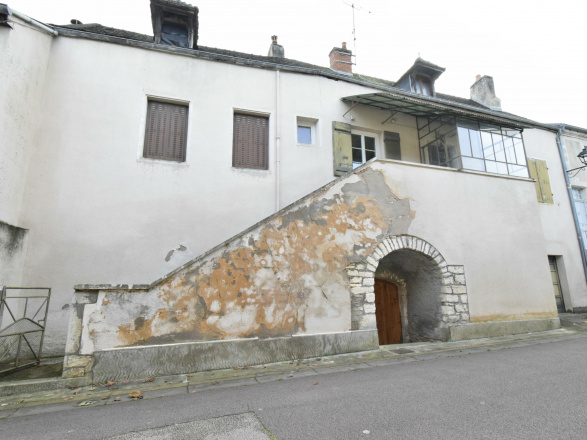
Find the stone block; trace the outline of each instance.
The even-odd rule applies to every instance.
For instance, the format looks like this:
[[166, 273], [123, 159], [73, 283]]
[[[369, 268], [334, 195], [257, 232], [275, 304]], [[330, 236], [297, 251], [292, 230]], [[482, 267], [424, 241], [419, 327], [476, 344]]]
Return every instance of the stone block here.
[[363, 285], [366, 286], [374, 286], [375, 282], [375, 279], [373, 278], [363, 278]]
[[377, 248], [376, 248], [373, 253], [374, 257], [378, 258], [376, 259], [379, 260], [385, 255], [383, 252], [382, 252]]
[[359, 271], [357, 270], [347, 270], [347, 275], [350, 277], [359, 276]]
[[450, 276], [444, 276], [442, 279], [442, 285], [450, 285], [454, 284], [454, 279], [452, 275], [448, 275]]
[[373, 304], [365, 304], [364, 307], [364, 312], [367, 313], [375, 313], [375, 305]]
[[468, 312], [468, 308], [467, 304], [456, 304], [454, 307], [456, 312], [461, 313], [463, 313]]
[[453, 289], [448, 285], [441, 287], [441, 293], [446, 294], [448, 294], [453, 293]]
[[365, 286], [360, 286], [362, 287], [351, 287], [351, 292], [354, 294], [365, 294], [370, 292], [370, 291], [369, 287]]
[[453, 315], [455, 314], [455, 310], [453, 306], [451, 305], [442, 305], [441, 308], [441, 313], [444, 315]]
[[466, 294], [467, 292], [466, 286], [460, 285], [458, 286], [452, 286], [452, 292], [456, 294]]
[[363, 280], [363, 277], [356, 276], [351, 278], [350, 279], [350, 283], [353, 284], [361, 285]]
[[69, 368], [80, 367], [85, 368], [89, 366], [93, 360], [92, 356], [66, 355], [64, 361], [64, 368]]
[[459, 296], [457, 295], [448, 294], [444, 294], [441, 299], [443, 302], [458, 303], [459, 301]]
[[464, 274], [464, 266], [460, 265], [452, 265], [448, 266], [450, 272], [451, 272], [454, 274]]
[[374, 332], [377, 329], [376, 320], [375, 314], [366, 314], [361, 317], [360, 322], [360, 329], [362, 330], [366, 330], [375, 329]]
[[367, 293], [365, 296], [365, 301], [369, 303], [373, 303], [375, 300], [375, 296], [374, 292], [370, 292], [372, 293]]
[[366, 258], [367, 263], [376, 268], [377, 264], [378, 266], [378, 261], [376, 260], [371, 256], [370, 256]]
[[460, 313], [462, 322], [468, 323], [470, 319], [470, 317], [469, 313]]
[[364, 277], [373, 277], [374, 275], [374, 273], [369, 271], [361, 271], [360, 273], [359, 271], [359, 276]]
[[71, 378], [82, 377], [86, 375], [86, 369], [84, 368], [69, 368], [64, 370], [61, 377], [66, 378], [64, 379]]
[[375, 272], [377, 268], [375, 264], [375, 266], [371, 264], [367, 264], [366, 267], [366, 269], [374, 273]]
[[361, 271], [359, 270], [364, 270], [365, 268], [365, 264], [355, 264], [355, 269]]
[[450, 327], [450, 336], [452, 341], [496, 337], [514, 334], [519, 334], [544, 331], [560, 328], [560, 322], [559, 318], [551, 318], [549, 319], [526, 320], [510, 321], [494, 321], [478, 323], [470, 323]]
[[465, 276], [463, 275], [456, 275], [454, 276], [455, 282], [455, 284], [464, 285], [466, 284]]

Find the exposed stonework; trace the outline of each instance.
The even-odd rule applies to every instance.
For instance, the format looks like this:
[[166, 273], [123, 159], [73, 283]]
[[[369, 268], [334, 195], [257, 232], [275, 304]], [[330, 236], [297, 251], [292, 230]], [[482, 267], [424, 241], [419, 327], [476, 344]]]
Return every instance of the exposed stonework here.
[[441, 287], [440, 291], [442, 322], [449, 324], [463, 324], [469, 322], [468, 297], [464, 269], [463, 265], [448, 265], [442, 255], [429, 243], [417, 237], [406, 235], [390, 236], [383, 240], [362, 263], [353, 263], [347, 266], [347, 274], [352, 295], [351, 306], [351, 318], [353, 330], [376, 328], [374, 297], [374, 288], [375, 274], [380, 260], [392, 252], [402, 250], [411, 250], [422, 254], [433, 260], [441, 271]]

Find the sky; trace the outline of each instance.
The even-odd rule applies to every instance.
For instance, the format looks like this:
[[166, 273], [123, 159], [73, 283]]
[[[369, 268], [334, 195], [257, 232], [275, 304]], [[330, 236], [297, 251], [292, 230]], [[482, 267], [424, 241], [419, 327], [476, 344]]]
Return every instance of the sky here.
[[[587, 128], [587, 87], [585, 83], [587, 70], [586, 27], [587, 2], [576, 0], [493, 0], [484, 2], [472, 0], [425, 0], [396, 2], [389, 0], [194, 0], [186, 2], [199, 7], [199, 45], [262, 55], [267, 55], [272, 35], [278, 35], [278, 42], [285, 47], [285, 57], [327, 67], [329, 50], [345, 41], [356, 56], [354, 72], [395, 81], [410, 67], [418, 56], [447, 69], [436, 82], [436, 92], [467, 98], [477, 74], [494, 77], [496, 94], [502, 101], [502, 110], [545, 123], [564, 123]], [[14, 9], [44, 23], [67, 24], [73, 19], [152, 35], [149, 0], [1, 0]]]

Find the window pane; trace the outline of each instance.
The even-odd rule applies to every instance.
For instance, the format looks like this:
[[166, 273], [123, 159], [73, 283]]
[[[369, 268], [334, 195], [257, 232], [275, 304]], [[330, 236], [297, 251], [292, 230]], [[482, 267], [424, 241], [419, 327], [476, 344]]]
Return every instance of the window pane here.
[[461, 153], [463, 155], [468, 156], [472, 156], [471, 145], [469, 137], [469, 130], [466, 130], [468, 129], [462, 127], [458, 127], [458, 135]]
[[464, 170], [465, 169], [480, 171], [485, 171], [484, 161], [482, 159], [478, 159], [463, 157], [461, 158], [462, 162], [462, 166]]
[[513, 139], [509, 137], [504, 137], [504, 144], [507, 162], [512, 163], [516, 163], [515, 156], [514, 146], [513, 143]]
[[469, 130], [471, 145], [472, 152], [473, 157], [482, 158], [483, 158], [483, 155], [481, 143], [481, 139], [480, 132], [476, 130]]
[[352, 161], [355, 163], [362, 163], [362, 153], [361, 149], [352, 148]]
[[298, 126], [298, 143], [309, 144], [313, 143], [312, 142], [311, 135], [311, 129], [310, 127], [302, 126]]
[[491, 161], [487, 160], [486, 162], [485, 160], [486, 171], [492, 173], [498, 173], [497, 164], [495, 161]]
[[489, 160], [495, 160], [495, 155], [493, 149], [493, 143], [492, 138], [490, 133], [486, 132], [481, 132], [481, 135], [483, 147], [484, 157]]
[[[493, 133], [492, 135], [495, 154], [496, 160], [498, 161], [505, 162], [506, 158], [504, 148], [503, 138], [502, 138], [501, 134], [497, 133]], [[507, 169], [506, 171], [505, 175], [506, 173], [507, 175]]]
[[528, 170], [526, 166], [517, 165], [513, 164], [508, 164], [508, 168], [509, 174], [513, 176], [524, 177], [528, 177]]
[[501, 162], [497, 162], [497, 173], [499, 174], [508, 175], [508, 168], [506, 163]]
[[365, 148], [366, 151], [371, 151], [375, 152], [375, 138], [366, 136], [364, 136]]
[[522, 165], [526, 165], [526, 158], [524, 152], [523, 144], [521, 138], [513, 138], [515, 152], [516, 154], [516, 159], [518, 164]]
[[361, 141], [361, 135], [353, 134], [351, 135], [352, 143], [352, 148], [356, 148], [360, 149], [362, 148]]

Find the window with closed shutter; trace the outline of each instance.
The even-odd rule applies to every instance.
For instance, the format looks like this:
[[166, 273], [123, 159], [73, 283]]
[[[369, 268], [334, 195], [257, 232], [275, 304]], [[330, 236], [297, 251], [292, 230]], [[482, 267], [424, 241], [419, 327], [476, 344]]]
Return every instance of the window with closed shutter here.
[[233, 167], [242, 168], [261, 169], [268, 170], [268, 117], [234, 113], [233, 150]]
[[150, 100], [148, 104], [147, 119], [143, 157], [153, 159], [184, 162], [186, 157], [187, 134], [188, 118], [188, 105], [174, 104]]

